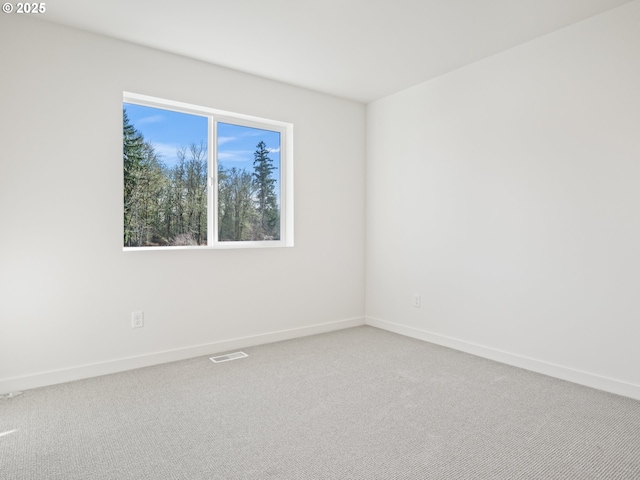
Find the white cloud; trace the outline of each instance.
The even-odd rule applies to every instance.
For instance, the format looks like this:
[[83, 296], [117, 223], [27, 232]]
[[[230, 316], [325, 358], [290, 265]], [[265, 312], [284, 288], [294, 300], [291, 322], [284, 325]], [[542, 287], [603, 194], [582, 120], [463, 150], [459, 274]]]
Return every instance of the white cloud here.
[[172, 144], [158, 143], [154, 142], [153, 144], [154, 150], [164, 158], [169, 157], [176, 157], [176, 150], [180, 147], [176, 144]]
[[222, 145], [229, 142], [237, 140], [237, 137], [226, 137], [218, 136], [218, 145]]
[[144, 117], [136, 121], [135, 124], [136, 126], [145, 124], [156, 123], [162, 122], [164, 120], [164, 116], [160, 115], [151, 115], [153, 116]]
[[155, 151], [160, 157], [164, 164], [168, 166], [172, 166], [178, 162], [178, 158], [176, 152], [180, 145], [174, 144], [170, 144], [153, 142], [153, 146]]
[[243, 150], [237, 150], [235, 151], [227, 150], [223, 152], [218, 152], [218, 160], [222, 161], [233, 162], [238, 162], [249, 161], [253, 159], [252, 154], [253, 156], [253, 151]]

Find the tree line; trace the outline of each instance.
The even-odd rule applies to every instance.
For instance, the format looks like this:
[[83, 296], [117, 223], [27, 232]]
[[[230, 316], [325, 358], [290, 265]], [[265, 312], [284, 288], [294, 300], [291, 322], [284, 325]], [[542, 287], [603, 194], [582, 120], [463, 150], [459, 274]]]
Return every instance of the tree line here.
[[[123, 108], [124, 221], [124, 245], [129, 247], [142, 246], [162, 246], [207, 245], [207, 223], [208, 185], [207, 148], [205, 144], [194, 144], [176, 149], [178, 162], [172, 166], [167, 166], [154, 148], [133, 125]], [[253, 171], [234, 167], [229, 169], [218, 164], [218, 241], [247, 241], [280, 240], [280, 214], [276, 192], [276, 180], [273, 173], [275, 169], [266, 144], [262, 140], [256, 147], [254, 154]]]

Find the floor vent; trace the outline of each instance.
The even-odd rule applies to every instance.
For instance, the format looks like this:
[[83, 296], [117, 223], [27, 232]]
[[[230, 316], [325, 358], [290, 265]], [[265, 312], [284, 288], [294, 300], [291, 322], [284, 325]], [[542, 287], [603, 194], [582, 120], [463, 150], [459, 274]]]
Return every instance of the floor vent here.
[[234, 352], [236, 353], [232, 353], [214, 357], [210, 357], [210, 360], [214, 362], [215, 363], [219, 363], [246, 357], [248, 356], [246, 353], [242, 352]]

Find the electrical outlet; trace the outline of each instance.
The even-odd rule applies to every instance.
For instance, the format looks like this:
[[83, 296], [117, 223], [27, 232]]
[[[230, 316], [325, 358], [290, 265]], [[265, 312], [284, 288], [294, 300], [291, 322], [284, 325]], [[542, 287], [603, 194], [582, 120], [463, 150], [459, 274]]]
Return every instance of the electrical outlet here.
[[132, 312], [132, 328], [140, 328], [144, 327], [144, 312], [142, 311], [135, 311], [137, 312]]
[[414, 294], [413, 297], [413, 307], [418, 308], [422, 307], [421, 306], [421, 295], [419, 294]]

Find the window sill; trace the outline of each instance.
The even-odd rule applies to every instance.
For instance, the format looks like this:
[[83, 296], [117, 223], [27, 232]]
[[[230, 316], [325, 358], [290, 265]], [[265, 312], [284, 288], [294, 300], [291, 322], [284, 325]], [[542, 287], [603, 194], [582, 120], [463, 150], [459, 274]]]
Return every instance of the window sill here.
[[293, 247], [293, 244], [288, 244], [283, 241], [265, 242], [254, 242], [248, 241], [246, 242], [220, 242], [215, 245], [207, 246], [155, 246], [133, 247], [123, 247], [123, 252], [142, 251], [164, 251], [187, 250], [217, 250], [240, 249], [251, 249], [280, 248]]

